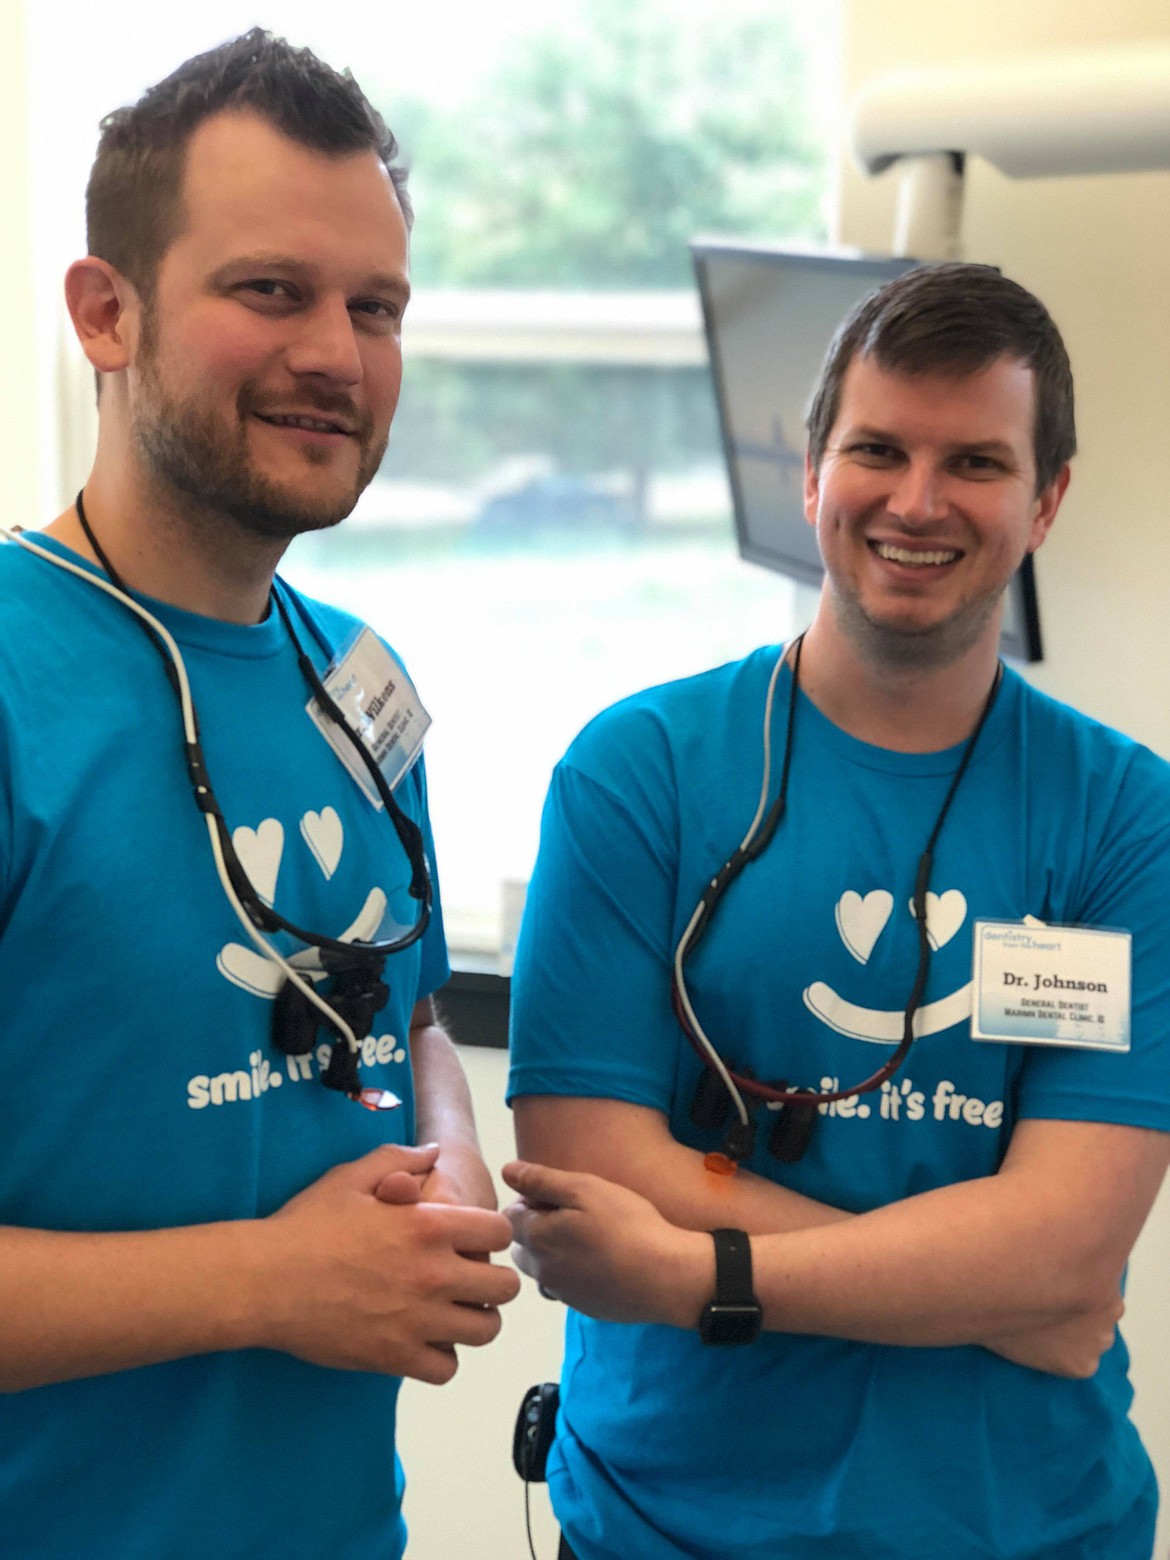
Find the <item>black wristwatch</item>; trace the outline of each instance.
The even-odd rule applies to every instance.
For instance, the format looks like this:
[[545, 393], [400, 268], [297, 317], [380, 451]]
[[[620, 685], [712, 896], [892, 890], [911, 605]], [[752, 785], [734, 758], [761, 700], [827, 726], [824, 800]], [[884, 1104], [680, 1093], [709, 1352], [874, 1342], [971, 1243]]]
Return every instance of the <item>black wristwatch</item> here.
[[704, 1308], [698, 1323], [700, 1338], [705, 1344], [734, 1345], [750, 1343], [759, 1335], [762, 1323], [761, 1307], [753, 1292], [750, 1238], [745, 1232], [731, 1229], [711, 1230], [715, 1251], [716, 1281], [714, 1297]]

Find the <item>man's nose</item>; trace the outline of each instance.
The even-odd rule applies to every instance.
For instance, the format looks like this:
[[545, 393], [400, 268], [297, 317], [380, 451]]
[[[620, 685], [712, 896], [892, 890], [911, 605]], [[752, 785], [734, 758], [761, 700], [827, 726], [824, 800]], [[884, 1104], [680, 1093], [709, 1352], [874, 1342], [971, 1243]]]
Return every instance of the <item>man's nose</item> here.
[[945, 473], [939, 471], [932, 461], [910, 459], [900, 472], [885, 505], [889, 513], [909, 524], [924, 524], [945, 518], [948, 512]]
[[298, 331], [286, 354], [289, 370], [296, 375], [316, 375], [339, 384], [354, 385], [363, 378], [363, 365], [353, 321], [344, 300], [321, 299], [301, 316]]

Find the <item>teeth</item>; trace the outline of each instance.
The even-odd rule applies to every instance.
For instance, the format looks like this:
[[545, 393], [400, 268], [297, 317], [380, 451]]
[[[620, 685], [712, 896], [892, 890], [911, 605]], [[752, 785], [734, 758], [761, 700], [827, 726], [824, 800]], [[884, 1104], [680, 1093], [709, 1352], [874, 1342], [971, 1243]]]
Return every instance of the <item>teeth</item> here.
[[335, 433], [343, 431], [335, 423], [307, 417], [277, 414], [261, 414], [265, 420], [277, 425], [294, 427], [309, 431], [315, 431], [329, 433]]
[[960, 557], [959, 551], [945, 550], [930, 551], [910, 550], [885, 543], [879, 542], [874, 545], [878, 555], [884, 559], [913, 566], [939, 565], [948, 563]]

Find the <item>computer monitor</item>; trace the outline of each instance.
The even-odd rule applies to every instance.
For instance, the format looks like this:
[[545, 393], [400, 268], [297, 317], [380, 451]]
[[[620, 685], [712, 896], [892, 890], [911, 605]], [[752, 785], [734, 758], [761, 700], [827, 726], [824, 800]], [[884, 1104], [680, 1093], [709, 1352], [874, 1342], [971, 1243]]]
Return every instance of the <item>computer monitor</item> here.
[[[835, 328], [861, 297], [919, 263], [910, 259], [875, 258], [852, 252], [814, 252], [701, 239], [691, 246], [700, 294], [741, 554], [747, 559], [807, 583], [818, 584], [824, 574], [813, 530], [804, 518], [803, 467], [807, 406]], [[1020, 661], [1039, 661], [1042, 651], [1034, 569], [1029, 555], [1008, 589], [1001, 633], [1002, 652]]]

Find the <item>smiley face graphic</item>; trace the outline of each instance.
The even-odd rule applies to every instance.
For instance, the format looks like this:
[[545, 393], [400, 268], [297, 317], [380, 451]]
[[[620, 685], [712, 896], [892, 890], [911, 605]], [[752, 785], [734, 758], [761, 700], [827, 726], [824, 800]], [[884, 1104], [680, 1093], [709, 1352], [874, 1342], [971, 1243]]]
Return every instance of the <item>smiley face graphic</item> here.
[[[869, 1008], [845, 999], [824, 981], [815, 981], [803, 991], [803, 1001], [816, 1018], [840, 1034], [866, 1042], [895, 1046], [901, 1041], [904, 1011]], [[887, 890], [877, 889], [863, 895], [847, 889], [835, 906], [836, 923], [844, 946], [859, 963], [866, 964], [894, 910], [894, 897]], [[972, 1010], [972, 985], [970, 980], [954, 991], [917, 1009], [914, 1020], [915, 1039], [941, 1032], [968, 1019]], [[961, 891], [952, 888], [941, 894], [927, 893], [927, 938], [936, 952], [957, 935], [967, 916], [967, 902]], [[908, 907], [913, 917], [913, 904]]]
[[[254, 829], [242, 825], [233, 831], [233, 844], [260, 898], [272, 906], [285, 845], [285, 829], [278, 819], [266, 818]], [[255, 949], [238, 942], [228, 942], [219, 951], [216, 962], [220, 974], [239, 987], [267, 1000], [273, 1000], [286, 979], [282, 969]], [[341, 820], [332, 806], [308, 811], [300, 821], [300, 834], [325, 879], [332, 879], [344, 850], [344, 832]], [[408, 928], [386, 925], [388, 898], [382, 887], [373, 886], [350, 924], [337, 936], [340, 941], [369, 941], [379, 935], [392, 936]], [[287, 961], [308, 979], [318, 984], [327, 978], [319, 949], [312, 947], [290, 956]]]

